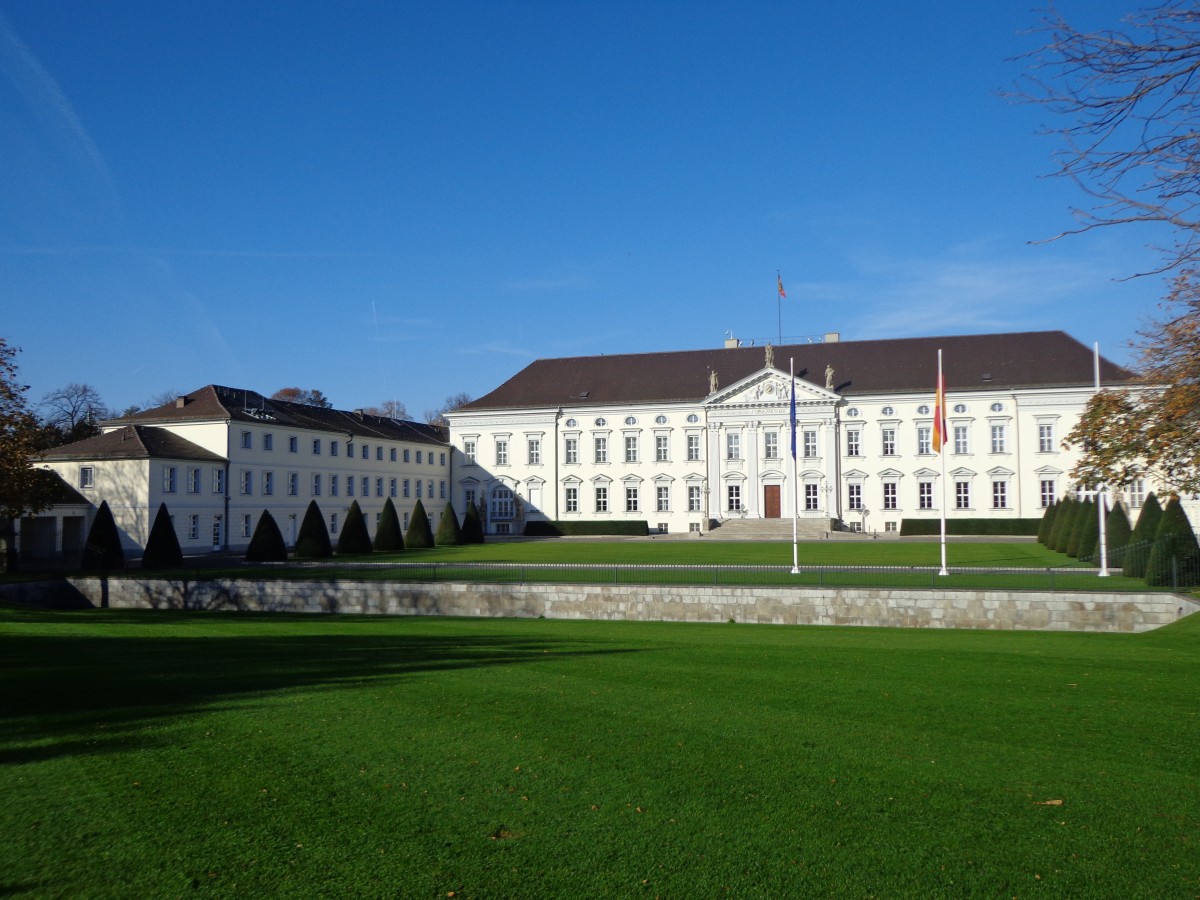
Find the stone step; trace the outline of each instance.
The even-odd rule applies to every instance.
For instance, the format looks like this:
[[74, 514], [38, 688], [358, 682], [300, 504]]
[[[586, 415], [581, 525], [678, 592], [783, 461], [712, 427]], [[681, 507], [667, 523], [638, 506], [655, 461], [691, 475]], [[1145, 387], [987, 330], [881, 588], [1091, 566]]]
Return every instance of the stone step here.
[[[724, 540], [770, 541], [777, 540], [791, 540], [793, 533], [792, 520], [788, 518], [768, 519], [746, 518], [735, 518], [717, 522], [710, 531], [711, 536]], [[797, 520], [796, 534], [799, 539], [810, 540], [823, 538], [832, 530], [833, 522], [828, 516], [819, 518], [802, 518]]]

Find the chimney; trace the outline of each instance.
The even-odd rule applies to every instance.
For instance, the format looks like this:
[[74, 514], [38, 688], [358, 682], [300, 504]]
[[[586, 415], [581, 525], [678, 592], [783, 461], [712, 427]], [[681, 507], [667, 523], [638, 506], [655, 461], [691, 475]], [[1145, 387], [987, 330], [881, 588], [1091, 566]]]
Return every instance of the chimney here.
[[175, 401], [175, 407], [178, 409], [184, 408], [187, 402], [187, 398], [183, 396], [178, 396]]
[[729, 349], [734, 349], [741, 346], [740, 340], [735, 337], [727, 337], [724, 342], [724, 348]]
[[840, 342], [840, 332], [828, 332], [830, 333], [825, 333], [823, 341], [825, 343], [833, 343]]

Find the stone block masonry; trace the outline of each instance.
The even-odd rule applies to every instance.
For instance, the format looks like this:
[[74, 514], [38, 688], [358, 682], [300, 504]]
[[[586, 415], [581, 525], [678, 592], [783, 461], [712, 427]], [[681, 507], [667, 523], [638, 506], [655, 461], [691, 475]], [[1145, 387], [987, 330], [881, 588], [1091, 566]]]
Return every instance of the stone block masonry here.
[[827, 587], [805, 588], [531, 584], [423, 583], [364, 581], [263, 581], [241, 580], [183, 581], [141, 578], [74, 577], [57, 581], [0, 585], [0, 599], [45, 605], [125, 608], [498, 617], [540, 617], [562, 619], [757, 623], [761, 624], [1081, 631], [1131, 633], [1152, 630], [1200, 610], [1200, 602], [1188, 596], [1165, 593], [1128, 593], [1116, 594]]

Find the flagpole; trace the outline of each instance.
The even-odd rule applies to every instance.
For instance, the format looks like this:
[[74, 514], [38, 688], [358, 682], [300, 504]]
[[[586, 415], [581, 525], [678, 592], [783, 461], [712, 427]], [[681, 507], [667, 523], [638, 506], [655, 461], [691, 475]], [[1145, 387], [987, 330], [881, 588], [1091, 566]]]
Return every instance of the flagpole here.
[[[1106, 526], [1106, 498], [1105, 493], [1106, 485], [1100, 484], [1096, 488], [1096, 494], [1099, 523], [1099, 542], [1101, 562], [1098, 577], [1109, 577]], [[1100, 392], [1100, 359], [1098, 342], [1094, 342], [1094, 366], [1095, 388], [1096, 395]]]
[[799, 574], [798, 561], [798, 489], [796, 431], [795, 383], [794, 370], [794, 358], [789, 359], [789, 369], [791, 385], [791, 395], [789, 415], [790, 421], [792, 468], [793, 500], [792, 530], [793, 534], [793, 566], [791, 571], [793, 575]]
[[941, 446], [938, 451], [941, 459], [940, 541], [940, 554], [941, 568], [938, 576], [948, 576], [946, 538], [946, 511], [947, 497], [946, 474], [946, 449], [945, 445], [947, 436], [945, 425], [945, 392], [942, 359], [942, 351], [939, 347], [938, 354], [937, 397], [935, 412], [937, 416], [935, 427], [941, 436]]

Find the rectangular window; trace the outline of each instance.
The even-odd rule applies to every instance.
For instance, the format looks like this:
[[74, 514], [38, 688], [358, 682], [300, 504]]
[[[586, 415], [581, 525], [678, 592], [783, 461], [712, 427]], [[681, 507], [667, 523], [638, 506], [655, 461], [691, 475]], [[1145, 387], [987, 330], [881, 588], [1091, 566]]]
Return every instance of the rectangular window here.
[[595, 488], [595, 508], [596, 512], [608, 512], [608, 487], [599, 486]]
[[689, 434], [687, 437], [687, 461], [698, 461], [701, 459], [700, 452], [700, 435], [696, 434]]
[[803, 456], [806, 458], [813, 458], [817, 457], [817, 432], [814, 430], [803, 430], [802, 437]]
[[322, 478], [320, 473], [314, 473], [312, 477], [312, 496], [320, 496], [322, 491]]
[[354, 454], [354, 445], [352, 441], [347, 441], [347, 448], [346, 452], [347, 458], [353, 458]]
[[338, 474], [330, 474], [329, 490], [330, 496], [338, 496], [340, 491], [340, 479]]
[[377, 445], [376, 450], [376, 461], [383, 461], [383, 449], [382, 445]]
[[607, 437], [601, 436], [597, 436], [594, 440], [594, 454], [596, 463], [608, 463], [607, 448]]
[[528, 465], [541, 465], [540, 439], [532, 438], [528, 440]]
[[669, 461], [669, 437], [666, 435], [655, 435], [655, 458], [657, 462], [665, 462]]
[[191, 514], [189, 517], [188, 540], [199, 540], [200, 520], [200, 516], [197, 514]]
[[410, 497], [410, 479], [403, 479], [402, 486], [402, 495], [405, 499]]
[[263, 451], [273, 451], [273, 434], [269, 433], [263, 434]]
[[1044, 453], [1053, 452], [1054, 448], [1054, 428], [1053, 424], [1043, 423], [1038, 425], [1038, 451]]
[[885, 456], [892, 456], [896, 454], [895, 428], [885, 428], [881, 430], [882, 444], [882, 454]]
[[863, 507], [862, 492], [862, 484], [849, 484], [847, 487], [847, 507], [851, 510], [861, 510]]
[[778, 459], [779, 455], [778, 444], [778, 433], [773, 431], [768, 431], [764, 433], [764, 459]]
[[287, 494], [290, 496], [294, 496], [298, 494], [298, 473], [293, 472], [289, 472], [287, 478]]
[[578, 488], [574, 486], [567, 486], [565, 489], [565, 504], [566, 512], [578, 512]]
[[464, 501], [467, 507], [474, 505], [476, 501], [476, 492], [473, 488], [464, 489]]
[[200, 493], [201, 487], [201, 476], [199, 467], [190, 467], [187, 471], [187, 492], [191, 494], [196, 494]]
[[289, 436], [288, 441], [288, 450], [293, 453], [298, 452], [298, 438], [295, 436]]
[[439, 452], [439, 465], [444, 466], [446, 465], [446, 457], [444, 452]]
[[742, 504], [741, 486], [732, 484], [727, 486], [727, 497], [728, 509], [731, 513], [743, 510]]
[[225, 471], [221, 468], [215, 468], [213, 471], [213, 493], [223, 494], [225, 489]]
[[917, 453], [926, 455], [932, 453], [932, 430], [931, 426], [919, 426], [917, 430]]
[[861, 456], [861, 432], [858, 430], [848, 430], [846, 433], [846, 456], [855, 457]]
[[434, 483], [431, 479], [427, 483], [427, 495], [431, 500], [434, 496]]
[[364, 443], [361, 448], [361, 458], [364, 460], [369, 460], [370, 455], [369, 450], [369, 445]]
[[164, 493], [175, 493], [176, 489], [176, 467], [172, 466], [164, 466], [163, 471], [163, 476], [162, 489]]
[[384, 479], [381, 477], [376, 477], [376, 497], [384, 497]]
[[416, 493], [416, 497], [420, 500], [423, 496], [423, 484], [422, 480], [418, 479], [415, 481]]
[[953, 430], [954, 438], [954, 450], [955, 454], [969, 454], [969, 431], [968, 426], [962, 425], [956, 425]]
[[819, 485], [814, 483], [806, 483], [804, 487], [805, 510], [810, 511], [820, 510], [819, 491]]
[[639, 511], [639, 488], [635, 486], [626, 486], [625, 491], [625, 512], [635, 512]]
[[670, 510], [669, 499], [669, 487], [665, 486], [656, 486], [656, 510], [659, 512], [666, 512]]
[[[423, 463], [423, 451], [417, 449], [416, 454], [415, 462], [419, 465]], [[506, 447], [508, 442], [504, 442]]]
[[393, 447], [389, 449], [389, 462], [397, 462], [397, 448]]
[[1049, 507], [1055, 502], [1056, 491], [1055, 490], [1055, 481], [1052, 479], [1044, 479], [1040, 481], [1040, 505], [1043, 509]]
[[1141, 508], [1145, 502], [1145, 485], [1143, 479], [1134, 479], [1129, 486], [1129, 499], [1131, 508]]
[[252, 493], [252, 472], [249, 470], [242, 470], [240, 474], [241, 484], [240, 492], [244, 495], [248, 495]]
[[[508, 465], [508, 448], [506, 440], [497, 440], [495, 443], [495, 456], [497, 465]], [[417, 451], [417, 462], [420, 463], [421, 451]]]
[[991, 453], [1006, 453], [1006, 426], [1001, 424], [993, 424], [990, 429], [991, 439]]
[[955, 482], [955, 501], [956, 509], [971, 509], [970, 486], [970, 481], [960, 480]]
[[396, 477], [389, 480], [389, 496], [395, 499], [398, 495], [398, 486]]
[[564, 460], [566, 464], [576, 464], [579, 462], [578, 453], [578, 439], [573, 437], [566, 437], [564, 445]]
[[338, 528], [338, 513], [330, 513], [330, 534], [337, 534]]
[[702, 498], [701, 487], [697, 485], [688, 485], [688, 512], [700, 512], [701, 508]]
[[346, 475], [346, 492], [348, 497], [353, 497], [355, 494], [355, 477], [352, 475]]
[[729, 460], [738, 460], [741, 458], [740, 433], [734, 432], [729, 432], [726, 436], [726, 458]]
[[919, 509], [926, 510], [935, 508], [934, 506], [933, 481], [922, 481], [918, 483], [919, 497]]
[[992, 509], [1008, 509], [1007, 496], [1007, 481], [995, 480], [992, 483]]
[[251, 532], [252, 518], [250, 514], [244, 514], [241, 518], [241, 537], [251, 537]]
[[369, 496], [370, 492], [370, 480], [368, 476], [362, 476], [361, 481], [361, 487], [360, 496], [365, 498]]
[[330, 457], [337, 457], [339, 454], [339, 444], [337, 440], [330, 440], [329, 453]]
[[633, 435], [626, 435], [624, 439], [625, 459], [625, 463], [634, 463], [638, 462], [638, 437]]
[[883, 482], [883, 508], [886, 510], [897, 510], [898, 488], [897, 483], [893, 482]]
[[241, 431], [241, 449], [252, 449], [252, 433], [249, 431]]
[[446, 481], [440, 479], [439, 484], [439, 499], [446, 499], [447, 495], [446, 485]]
[[273, 495], [273, 471], [267, 471], [263, 473], [262, 488], [262, 494], [268, 496]]
[[410, 449], [403, 449], [403, 463], [410, 463]]
[[[465, 440], [463, 446], [464, 455], [468, 464], [472, 464], [476, 463], [476, 457], [477, 449], [476, 441], [472, 440]], [[407, 457], [407, 450], [404, 455]], [[404, 460], [407, 462], [407, 458]]]

